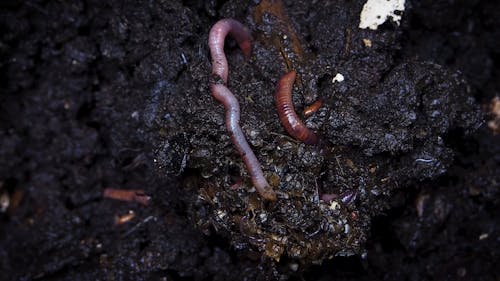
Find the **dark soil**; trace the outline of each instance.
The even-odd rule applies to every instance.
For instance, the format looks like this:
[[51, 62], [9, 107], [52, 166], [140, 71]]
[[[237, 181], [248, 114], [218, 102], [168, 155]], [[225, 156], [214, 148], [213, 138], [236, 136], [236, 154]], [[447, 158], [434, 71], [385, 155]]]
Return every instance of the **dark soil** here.
[[[493, 118], [489, 105], [500, 90], [500, 1], [407, 1], [401, 25], [388, 21], [375, 31], [358, 29], [359, 17], [364, 1], [284, 1], [287, 17], [304, 50], [304, 54], [293, 53], [290, 33], [271, 13], [256, 17], [259, 1], [73, 1], [6, 1], [0, 2], [0, 242], [0, 280], [381, 280], [500, 280], [500, 138], [486, 122]], [[223, 107], [211, 97], [208, 84], [212, 68], [207, 43], [209, 29], [219, 18], [234, 17], [249, 27], [255, 40], [251, 57], [247, 61], [231, 40], [225, 41], [230, 70], [228, 87], [236, 94], [242, 108], [241, 125], [278, 197], [276, 202], [264, 202], [252, 187], [248, 174], [225, 129]], [[297, 112], [320, 98], [324, 105], [305, 123], [321, 137], [320, 145], [308, 146], [290, 138], [279, 122], [273, 98], [276, 83], [291, 65], [300, 74], [293, 95]], [[143, 189], [152, 199], [148, 205], [102, 198], [104, 188]], [[331, 83], [337, 72], [346, 77], [343, 82]], [[322, 195], [332, 195], [331, 203], [320, 200]], [[285, 49], [277, 49], [276, 39]]]

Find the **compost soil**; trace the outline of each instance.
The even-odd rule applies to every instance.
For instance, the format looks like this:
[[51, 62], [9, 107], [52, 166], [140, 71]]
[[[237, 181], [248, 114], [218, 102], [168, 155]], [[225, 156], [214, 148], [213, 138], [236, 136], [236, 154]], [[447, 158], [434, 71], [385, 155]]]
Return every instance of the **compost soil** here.
[[[8, 1], [0, 2], [0, 206], [0, 280], [333, 280], [499, 280], [499, 253], [500, 114], [497, 103], [500, 90], [500, 3], [493, 1], [408, 1], [400, 24], [389, 20], [374, 31], [357, 28], [364, 1], [215, 1]], [[229, 86], [242, 106], [241, 126], [278, 198], [275, 202], [265, 202], [252, 187], [248, 174], [225, 129], [223, 107], [210, 96], [211, 62], [207, 43], [209, 29], [218, 19], [232, 17], [249, 27], [254, 39], [251, 57], [246, 59], [231, 39], [225, 41], [229, 67]], [[306, 145], [289, 137], [279, 122], [273, 98], [278, 79], [292, 69], [299, 73], [292, 96], [297, 112], [318, 100], [323, 104], [312, 116], [303, 119], [320, 139], [319, 145]], [[143, 190], [150, 202], [111, 199], [104, 190]]]

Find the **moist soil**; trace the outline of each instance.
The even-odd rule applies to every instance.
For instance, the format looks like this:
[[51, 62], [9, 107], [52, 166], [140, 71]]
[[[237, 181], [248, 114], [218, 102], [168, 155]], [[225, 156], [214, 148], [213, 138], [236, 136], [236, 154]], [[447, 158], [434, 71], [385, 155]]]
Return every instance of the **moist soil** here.
[[[371, 280], [500, 280], [499, 220], [500, 212], [500, 110], [494, 106], [500, 91], [500, 2], [491, 1], [407, 1], [400, 25], [390, 19], [376, 30], [357, 28], [364, 1], [204, 1], [7, 1], [0, 3], [0, 253], [0, 280]], [[207, 42], [210, 27], [220, 19], [231, 17], [247, 25], [254, 39], [251, 58], [245, 58], [232, 39], [226, 40], [230, 89], [241, 103], [241, 127], [278, 198], [274, 203], [263, 200], [253, 188], [248, 173], [225, 128], [223, 106], [210, 96], [211, 60]], [[279, 77], [291, 70], [298, 71], [292, 98], [298, 114], [320, 139], [318, 145], [306, 145], [290, 137], [279, 122], [273, 96]], [[110, 199], [104, 191], [109, 189], [142, 190], [150, 201]], [[300, 112], [318, 100], [322, 106], [306, 119]]]

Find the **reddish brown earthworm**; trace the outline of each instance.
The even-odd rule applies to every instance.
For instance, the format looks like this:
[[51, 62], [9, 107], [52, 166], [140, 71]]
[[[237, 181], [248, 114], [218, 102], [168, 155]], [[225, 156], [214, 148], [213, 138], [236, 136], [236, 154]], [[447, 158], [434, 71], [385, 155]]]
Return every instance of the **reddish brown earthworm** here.
[[321, 99], [318, 100], [314, 102], [314, 103], [310, 105], [305, 108], [302, 114], [304, 117], [308, 117], [317, 112], [321, 107], [323, 103]]
[[247, 58], [250, 57], [251, 51], [251, 43], [252, 39], [249, 30], [241, 23], [233, 19], [220, 19], [211, 29], [209, 35], [209, 40], [208, 42], [212, 59], [212, 73], [221, 77], [225, 83], [227, 83], [228, 71], [228, 63], [224, 51], [224, 45], [225, 39], [228, 34], [235, 39], [243, 53]]
[[[276, 194], [266, 180], [260, 164], [253, 151], [246, 140], [239, 123], [240, 117], [240, 108], [237, 99], [225, 85], [215, 82], [210, 82], [210, 89], [213, 97], [225, 106], [225, 123], [232, 142], [236, 147], [242, 158], [250, 175], [253, 184], [258, 192], [264, 199], [272, 201], [276, 200]], [[251, 38], [247, 29], [240, 23], [233, 19], [222, 19], [215, 24], [212, 28], [209, 35], [209, 45], [213, 62], [213, 74], [222, 78], [222, 80], [227, 84], [228, 68], [227, 60], [224, 53], [224, 42], [225, 38], [228, 34], [235, 38], [246, 57], [250, 56], [251, 48]]]
[[318, 138], [312, 130], [308, 129], [300, 119], [296, 113], [293, 105], [292, 96], [293, 85], [295, 80], [296, 74], [295, 70], [284, 75], [280, 80], [279, 80], [275, 95], [275, 100], [278, 112], [278, 115], [281, 123], [287, 132], [296, 139], [310, 145], [314, 145], [318, 142]]
[[210, 86], [213, 97], [225, 106], [226, 127], [233, 143], [235, 145], [243, 160], [251, 177], [252, 182], [256, 189], [263, 198], [273, 201], [276, 200], [276, 195], [265, 178], [259, 162], [246, 140], [239, 123], [240, 117], [240, 109], [239, 104], [236, 98], [225, 85], [212, 83]]
[[143, 189], [138, 189], [127, 190], [123, 189], [118, 189], [109, 187], [104, 189], [103, 193], [103, 197], [118, 200], [124, 201], [135, 202], [145, 205], [148, 205], [151, 199], [151, 197], [146, 195]]

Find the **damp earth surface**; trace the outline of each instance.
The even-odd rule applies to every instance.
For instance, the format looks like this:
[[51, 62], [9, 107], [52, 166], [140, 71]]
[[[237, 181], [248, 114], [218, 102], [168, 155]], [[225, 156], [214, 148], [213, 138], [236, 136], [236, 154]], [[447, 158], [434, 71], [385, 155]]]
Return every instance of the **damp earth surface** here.
[[[75, 3], [36, 1], [5, 1], [0, 4], [0, 263], [3, 280], [151, 280], [227, 280], [242, 275], [248, 280], [402, 280], [498, 280], [499, 224], [500, 141], [497, 126], [500, 115], [494, 104], [500, 91], [499, 77], [500, 5], [489, 1], [461, 1], [455, 2], [407, 1], [400, 25], [390, 19], [375, 30], [358, 28], [363, 1], [260, 1], [91, 1]], [[207, 41], [210, 27], [221, 18], [235, 18], [248, 27], [254, 39], [250, 58], [245, 58], [232, 39], [226, 40], [230, 89], [241, 103], [241, 127], [278, 199], [274, 203], [263, 200], [252, 186], [249, 176], [225, 129], [223, 107], [210, 96], [211, 61]], [[299, 75], [293, 90], [294, 109], [320, 140], [317, 145], [306, 145], [288, 135], [279, 121], [273, 97], [279, 78], [292, 69]], [[146, 204], [103, 198], [104, 189], [141, 190], [152, 199]], [[322, 105], [308, 117], [300, 113], [318, 100]]]

